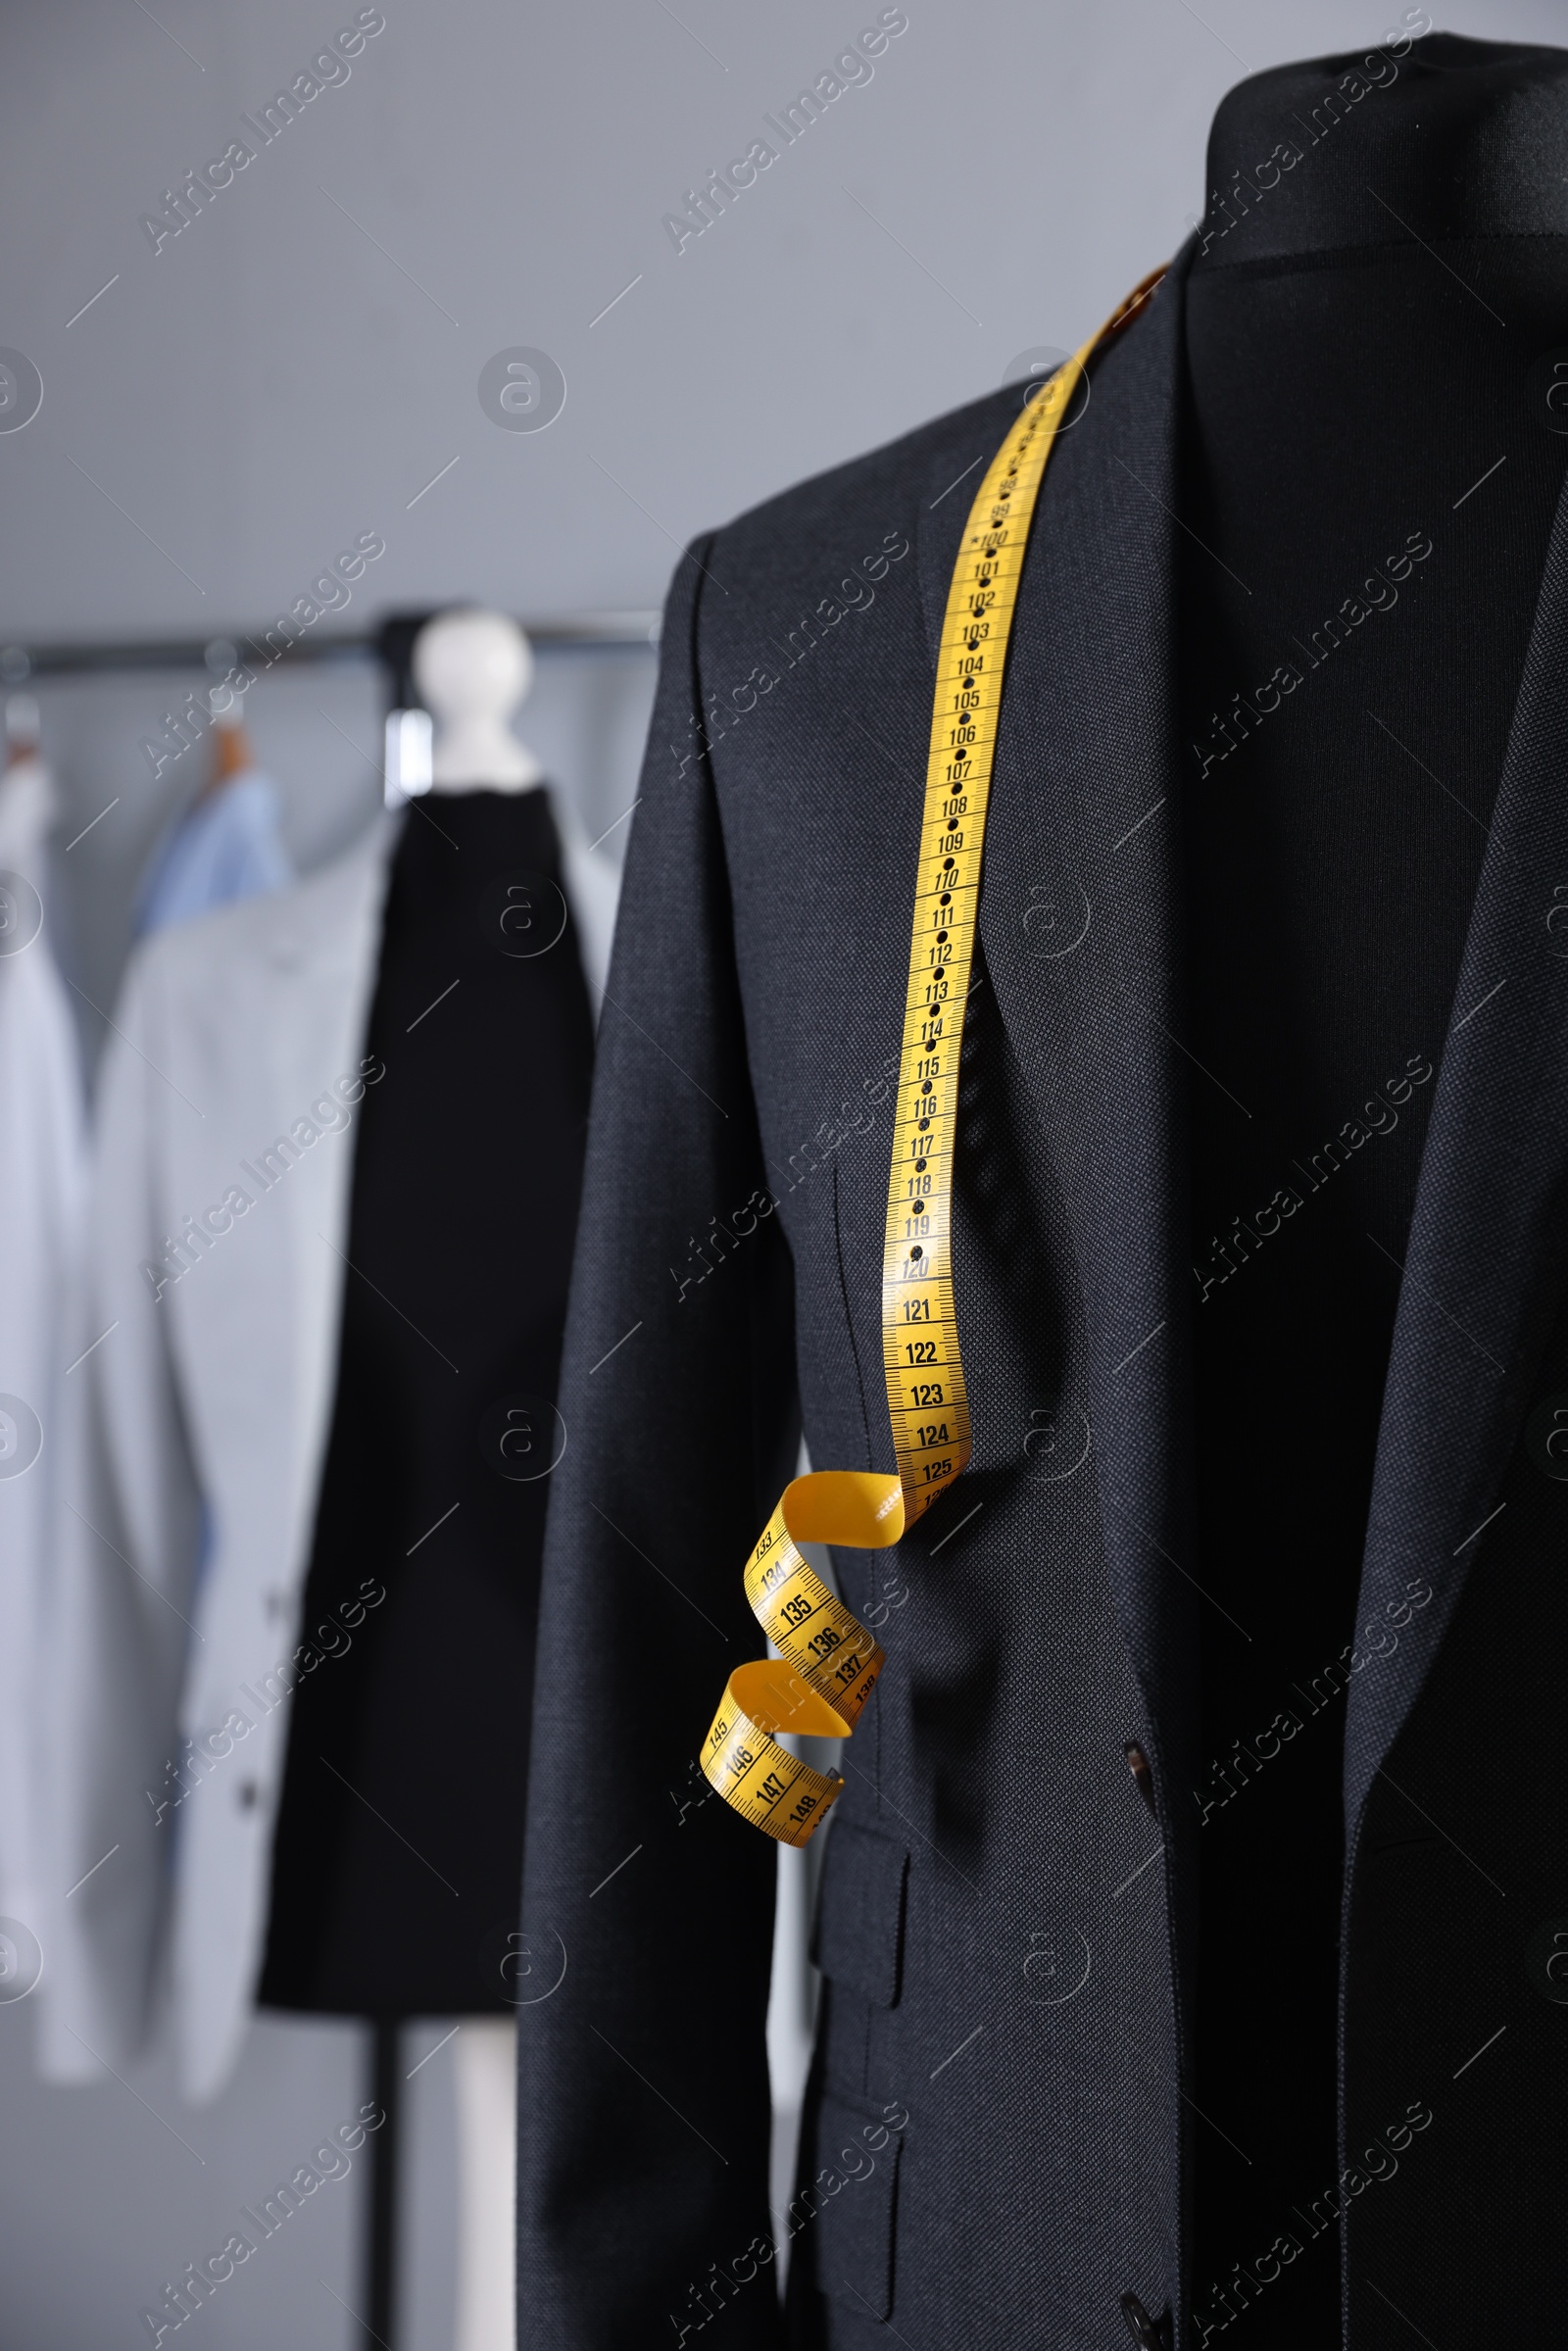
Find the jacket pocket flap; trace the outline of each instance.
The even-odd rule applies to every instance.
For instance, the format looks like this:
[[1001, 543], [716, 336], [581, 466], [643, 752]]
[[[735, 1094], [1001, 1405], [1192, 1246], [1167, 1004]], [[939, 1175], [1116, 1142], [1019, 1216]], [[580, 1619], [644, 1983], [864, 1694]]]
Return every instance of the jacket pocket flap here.
[[876, 2005], [894, 2007], [900, 1995], [908, 1857], [907, 1848], [875, 1831], [845, 1820], [834, 1822], [828, 1837], [812, 1956], [819, 1970], [836, 1984], [852, 1986]]

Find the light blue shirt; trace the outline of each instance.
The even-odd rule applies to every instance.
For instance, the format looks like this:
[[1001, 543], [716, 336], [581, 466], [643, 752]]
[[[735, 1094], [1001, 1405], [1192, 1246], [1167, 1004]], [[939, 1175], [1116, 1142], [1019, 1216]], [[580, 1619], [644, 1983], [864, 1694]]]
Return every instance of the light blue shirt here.
[[142, 937], [234, 902], [280, 888], [294, 879], [294, 870], [281, 839], [279, 799], [275, 783], [262, 771], [251, 768], [201, 801], [169, 828], [154, 854], [141, 889], [136, 932]]

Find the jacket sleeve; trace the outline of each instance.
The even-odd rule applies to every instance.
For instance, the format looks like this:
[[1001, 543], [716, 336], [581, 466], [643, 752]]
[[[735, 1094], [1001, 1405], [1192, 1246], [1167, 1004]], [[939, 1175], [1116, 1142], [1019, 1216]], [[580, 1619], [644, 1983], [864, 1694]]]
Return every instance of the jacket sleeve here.
[[780, 2339], [767, 2198], [770, 2114], [764, 2044], [776, 1854], [710, 1793], [695, 1760], [733, 1665], [766, 1649], [741, 1590], [745, 1560], [796, 1459], [792, 1267], [766, 1186], [748, 1071], [723, 843], [702, 730], [697, 644], [708, 546], [698, 542], [679, 565], [665, 615], [660, 679], [600, 1027], [584, 1192], [560, 1398], [566, 1445], [552, 1487], [535, 1695], [521, 1940], [509, 1986], [519, 2018], [518, 2335], [540, 2351], [612, 2351], [682, 2340], [766, 2351]]
[[169, 1307], [155, 1293], [171, 1272], [157, 1219], [157, 1142], [162, 1118], [199, 1115], [172, 1093], [158, 1010], [157, 949], [132, 963], [102, 1072], [83, 1275], [75, 1307], [62, 1444], [55, 1579], [45, 1625], [43, 1808], [48, 1864], [40, 2064], [50, 2079], [91, 2080], [135, 2054], [148, 2031], [180, 1788], [179, 1705], [191, 1630], [203, 1509], [170, 1349]]

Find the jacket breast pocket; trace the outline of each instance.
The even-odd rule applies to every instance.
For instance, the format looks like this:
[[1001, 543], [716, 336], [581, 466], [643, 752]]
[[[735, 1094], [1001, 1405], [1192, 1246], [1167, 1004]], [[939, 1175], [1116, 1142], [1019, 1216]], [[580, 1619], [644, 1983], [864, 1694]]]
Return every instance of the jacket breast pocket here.
[[908, 1848], [876, 1831], [841, 1818], [833, 1824], [828, 1837], [812, 1955], [815, 1965], [834, 1984], [852, 1988], [874, 2005], [891, 2008], [898, 2003], [902, 1982]]

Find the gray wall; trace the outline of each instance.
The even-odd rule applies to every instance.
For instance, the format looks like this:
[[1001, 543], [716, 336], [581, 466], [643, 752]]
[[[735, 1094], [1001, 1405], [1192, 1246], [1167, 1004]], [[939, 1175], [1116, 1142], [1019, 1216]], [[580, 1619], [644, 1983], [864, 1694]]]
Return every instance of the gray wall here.
[[[530, 614], [657, 604], [678, 546], [695, 530], [997, 383], [1018, 352], [1081, 340], [1123, 289], [1177, 244], [1201, 198], [1205, 126], [1218, 96], [1248, 69], [1378, 39], [1397, 8], [1326, 0], [1128, 0], [1104, 9], [1053, 0], [906, 0], [908, 29], [715, 223], [677, 254], [661, 224], [702, 174], [743, 151], [877, 10], [877, 0], [671, 1], [385, 0], [385, 30], [191, 224], [155, 254], [137, 221], [354, 17], [352, 0], [11, 2], [0, 77], [0, 198], [8, 227], [0, 335], [42, 372], [44, 405], [24, 430], [0, 434], [0, 642], [227, 632], [268, 622], [360, 531], [387, 541], [343, 619], [463, 597]], [[26, 2002], [0, 2008], [0, 2348], [103, 2351], [137, 2342], [139, 2306], [360, 2101], [353, 2029], [258, 2024], [236, 2082], [200, 2114], [181, 2108], [162, 2058], [75, 2092], [31, 2084]], [[54, 689], [45, 713], [68, 803], [60, 847], [118, 796], [119, 804], [62, 861], [75, 985], [106, 1008], [120, 968], [129, 883], [181, 778], [155, 785], [136, 742], [182, 677]], [[344, 841], [376, 801], [377, 685], [366, 667], [269, 677], [251, 698], [259, 745], [284, 785], [295, 850], [309, 863]], [[332, 2351], [349, 2342], [360, 2166], [323, 2191], [191, 2325], [209, 2351]], [[546, 661], [522, 730], [602, 823], [627, 805], [649, 664], [608, 663]], [[441, 2055], [416, 2077], [407, 2346], [446, 2351], [452, 2127]], [[548, 430], [503, 430], [479, 404], [484, 364], [517, 345], [550, 353], [568, 390]], [[1494, 37], [1561, 38], [1562, 10], [1544, 0], [1461, 0], [1442, 21]]]

